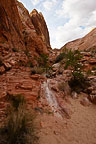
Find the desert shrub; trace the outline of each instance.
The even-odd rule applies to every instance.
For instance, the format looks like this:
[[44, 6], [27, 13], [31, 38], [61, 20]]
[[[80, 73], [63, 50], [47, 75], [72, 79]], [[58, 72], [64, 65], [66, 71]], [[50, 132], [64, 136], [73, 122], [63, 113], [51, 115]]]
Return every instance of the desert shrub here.
[[64, 57], [65, 63], [64, 69], [66, 69], [70, 66], [72, 69], [72, 77], [69, 81], [69, 83], [68, 81], [69, 85], [73, 91], [76, 91], [78, 93], [82, 91], [86, 92], [87, 88], [88, 88], [89, 84], [87, 81], [87, 76], [85, 79], [85, 77], [82, 70], [83, 67], [81, 63], [80, 64], [81, 57], [82, 59], [82, 54], [79, 52], [81, 51], [75, 50], [76, 51], [68, 50], [65, 49]]
[[76, 71], [76, 70], [80, 70], [82, 66], [79, 61], [80, 61], [80, 60], [82, 57], [81, 53], [79, 52], [81, 51], [76, 50], [74, 51], [70, 50], [66, 50], [65, 53], [64, 57], [65, 61], [65, 69], [69, 68], [67, 67], [70, 66]]
[[96, 75], [96, 71], [95, 67], [93, 68], [91, 69], [93, 70], [88, 70], [86, 73], [87, 76], [94, 75]]
[[65, 69], [66, 69], [69, 67], [67, 66], [78, 67], [77, 64], [79, 65], [80, 64], [76, 62], [80, 62], [79, 61], [82, 57], [81, 53], [79, 53], [81, 52], [77, 50], [73, 51], [71, 49], [69, 50], [65, 47], [63, 50], [63, 52], [59, 54], [56, 58], [55, 63], [61, 62], [63, 59], [65, 63]]
[[46, 54], [41, 54], [39, 58], [38, 59], [39, 66], [45, 68], [46, 72], [48, 68], [49, 70], [49, 66], [48, 55]]
[[40, 59], [39, 63], [42, 65], [43, 64], [45, 68], [47, 66], [48, 60], [48, 55], [44, 54], [42, 54], [41, 53], [40, 57], [39, 61]]
[[[28, 112], [26, 110], [26, 104], [23, 96], [19, 94], [20, 95], [8, 95], [8, 100], [10, 101], [10, 105], [7, 110], [7, 118], [5, 123], [3, 127], [0, 128], [0, 135], [2, 135], [3, 136], [1, 140], [3, 143], [1, 144], [33, 144], [37, 139], [36, 135], [35, 137], [34, 121], [33, 123], [34, 118], [31, 114], [30, 117], [31, 115], [31, 120], [29, 116], [28, 117]], [[31, 123], [30, 124], [30, 125], [27, 124]]]
[[89, 70], [85, 73], [89, 76], [90, 75], [92, 75], [92, 71], [90, 70]]
[[45, 69], [41, 67], [36, 66], [31, 69], [31, 74], [42, 74], [45, 70]]
[[40, 68], [43, 68], [46, 73], [50, 68], [50, 66], [48, 56], [47, 54], [42, 54], [38, 57], [35, 56], [34, 58], [38, 63]]
[[29, 56], [30, 58], [30, 54], [28, 49], [25, 49], [24, 52], [28, 58]]
[[20, 51], [16, 48], [12, 48], [12, 51], [14, 52], [18, 52]]
[[57, 63], [61, 61], [61, 59], [62, 61], [64, 57], [64, 53], [60, 53], [56, 58], [55, 63]]
[[5, 42], [3, 39], [0, 43], [4, 44]]
[[64, 91], [65, 89], [65, 84], [66, 83], [62, 82], [58, 84], [58, 88], [60, 91]]
[[96, 67], [93, 67], [92, 70], [96, 70]]
[[27, 66], [33, 68], [34, 65], [33, 64], [31, 60], [29, 60], [27, 64]]
[[73, 71], [72, 75], [74, 76], [69, 80], [69, 83], [68, 81], [70, 88], [71, 86], [72, 91], [76, 91], [78, 93], [82, 92], [80, 91], [87, 92], [87, 88], [89, 87], [89, 81], [88, 83], [87, 78], [85, 78], [81, 71]]
[[26, 65], [24, 61], [23, 60], [19, 60], [18, 63], [19, 66], [24, 66], [25, 68]]

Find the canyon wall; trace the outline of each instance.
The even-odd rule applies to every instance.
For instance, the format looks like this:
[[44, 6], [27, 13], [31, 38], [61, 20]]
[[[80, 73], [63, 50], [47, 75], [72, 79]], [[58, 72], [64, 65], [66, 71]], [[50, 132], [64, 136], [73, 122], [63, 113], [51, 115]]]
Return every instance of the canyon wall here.
[[[0, 1], [0, 54], [1, 56], [5, 55], [4, 56], [8, 54], [8, 50], [10, 52], [12, 52], [12, 49], [28, 51], [30, 53], [31, 59], [32, 60], [35, 58], [33, 57], [38, 57], [42, 54], [47, 54], [49, 53], [50, 41], [49, 34], [46, 23], [42, 15], [40, 19], [38, 19], [38, 15], [40, 18], [40, 15], [37, 11], [37, 14], [34, 19], [31, 12], [31, 17], [29, 13], [23, 5], [23, 4], [15, 0], [2, 0], [4, 1]], [[38, 31], [37, 29], [36, 25], [37, 26], [38, 26]], [[42, 23], [41, 23], [41, 19], [42, 19]], [[40, 23], [42, 24], [40, 25], [38, 25]], [[35, 19], [37, 20], [36, 22]], [[37, 22], [37, 24], [35, 23]]]
[[48, 47], [50, 48], [50, 41], [48, 29], [44, 18], [41, 12], [39, 14], [38, 12], [35, 8], [31, 13], [30, 15], [31, 17], [32, 22], [35, 28], [37, 34], [41, 37], [43, 41], [47, 46]]
[[4, 1], [0, 1], [0, 55], [2, 52], [3, 56], [5, 52], [6, 54], [8, 50], [9, 51], [13, 48], [24, 49], [25, 47], [23, 38], [22, 29], [23, 31], [22, 27], [22, 23], [19, 16], [17, 7], [15, 1], [16, 0], [2, 0]]

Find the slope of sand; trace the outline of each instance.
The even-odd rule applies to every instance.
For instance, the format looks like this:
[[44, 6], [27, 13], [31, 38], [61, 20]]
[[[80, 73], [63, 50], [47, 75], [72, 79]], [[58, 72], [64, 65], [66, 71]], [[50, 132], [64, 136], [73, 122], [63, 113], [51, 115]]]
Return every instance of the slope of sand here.
[[85, 107], [80, 104], [80, 98], [74, 100], [70, 98], [71, 106], [72, 110], [72, 114], [70, 119], [64, 118], [62, 119], [58, 117], [56, 117], [51, 114], [40, 114], [38, 118], [39, 122], [39, 128], [38, 133], [40, 144], [96, 144], [96, 105], [91, 104], [90, 106]]

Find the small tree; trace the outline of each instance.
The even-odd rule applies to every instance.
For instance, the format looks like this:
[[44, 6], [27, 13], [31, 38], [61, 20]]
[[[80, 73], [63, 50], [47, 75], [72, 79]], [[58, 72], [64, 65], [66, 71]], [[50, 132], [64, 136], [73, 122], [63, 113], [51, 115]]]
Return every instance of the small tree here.
[[48, 55], [44, 54], [41, 54], [39, 60], [39, 64], [42, 66], [46, 68], [47, 66], [48, 68]]
[[64, 56], [64, 53], [60, 53], [56, 58], [55, 63], [57, 63], [63, 60]]
[[69, 80], [69, 84], [72, 89], [73, 90], [77, 92], [79, 92], [83, 90], [84, 92], [87, 87], [88, 87], [88, 83], [86, 81], [82, 71], [82, 67], [83, 67], [81, 63], [80, 64], [80, 60], [82, 57], [82, 53], [81, 55], [80, 51], [76, 50], [75, 51], [69, 50], [65, 48], [64, 54], [64, 58], [65, 64], [64, 69], [67, 69], [70, 65], [72, 69], [72, 77], [70, 81]]
[[46, 72], [47, 72], [47, 71], [49, 68], [49, 64], [48, 55], [46, 54], [41, 54], [39, 58], [37, 59], [40, 67], [44, 68]]
[[74, 51], [66, 49], [65, 49], [64, 53], [65, 67], [63, 68], [67, 69], [69, 65], [70, 66], [74, 69], [72, 70], [78, 71], [79, 70], [80, 71], [82, 66], [79, 61], [80, 61], [80, 60], [82, 57], [81, 53], [79, 52], [81, 51], [76, 50]]

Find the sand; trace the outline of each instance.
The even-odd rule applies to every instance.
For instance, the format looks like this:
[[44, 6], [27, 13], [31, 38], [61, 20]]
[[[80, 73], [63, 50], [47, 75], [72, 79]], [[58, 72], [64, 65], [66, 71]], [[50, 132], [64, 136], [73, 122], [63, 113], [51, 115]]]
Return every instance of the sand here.
[[80, 104], [80, 98], [73, 100], [75, 99], [70, 98], [70, 100], [71, 104], [69, 104], [71, 108], [72, 112], [70, 120], [65, 117], [63, 118], [57, 117], [51, 114], [45, 114], [47, 113], [41, 114], [39, 114], [38, 119], [39, 127], [38, 131], [39, 141], [40, 144], [96, 144], [96, 105], [91, 104], [90, 106], [84, 107], [84, 106]]

